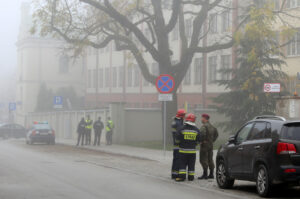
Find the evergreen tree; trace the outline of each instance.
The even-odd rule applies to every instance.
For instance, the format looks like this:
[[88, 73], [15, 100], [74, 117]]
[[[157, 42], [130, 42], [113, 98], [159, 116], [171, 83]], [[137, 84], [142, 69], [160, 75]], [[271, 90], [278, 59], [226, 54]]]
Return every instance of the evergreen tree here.
[[250, 6], [250, 17], [247, 24], [242, 31], [236, 34], [237, 48], [237, 68], [219, 70], [222, 74], [230, 74], [231, 78], [228, 80], [222, 80], [218, 81], [218, 84], [223, 86], [230, 91], [220, 95], [213, 100], [219, 106], [216, 106], [217, 110], [228, 118], [228, 121], [223, 123], [226, 131], [236, 130], [241, 127], [241, 125], [259, 115], [274, 115], [276, 104], [275, 94], [268, 93], [264, 93], [263, 89], [264, 83], [281, 83], [282, 87], [284, 87], [284, 82], [286, 77], [285, 73], [281, 71], [281, 66], [285, 64], [282, 57], [277, 39], [277, 34], [272, 28], [275, 18], [272, 11], [272, 6], [266, 5], [263, 7], [259, 8], [255, 6]]

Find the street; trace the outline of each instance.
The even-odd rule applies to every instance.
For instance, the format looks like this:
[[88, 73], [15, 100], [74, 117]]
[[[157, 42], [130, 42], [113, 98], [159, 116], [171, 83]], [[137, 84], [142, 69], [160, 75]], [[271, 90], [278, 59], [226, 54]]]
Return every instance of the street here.
[[[113, 155], [75, 147], [62, 145], [49, 146], [47, 145], [25, 145], [24, 140], [0, 140], [0, 199], [42, 199], [46, 198], [57, 199], [80, 199], [84, 198], [88, 199], [99, 198], [157, 198], [199, 198], [208, 199], [212, 198], [216, 199], [220, 198], [224, 199], [229, 198], [259, 198], [256, 194], [254, 185], [250, 183], [241, 184], [233, 190], [224, 192], [216, 187], [212, 180], [208, 183], [196, 181], [192, 183], [187, 182], [181, 183], [176, 183], [168, 179], [167, 167], [155, 161], [141, 159], [123, 156]], [[287, 191], [276, 193], [276, 198], [299, 198], [299, 190], [291, 189]]]

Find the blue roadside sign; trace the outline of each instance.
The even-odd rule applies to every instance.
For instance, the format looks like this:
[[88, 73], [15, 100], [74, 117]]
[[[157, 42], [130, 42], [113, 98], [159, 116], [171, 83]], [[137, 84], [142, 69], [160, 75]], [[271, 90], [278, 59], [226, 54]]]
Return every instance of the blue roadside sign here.
[[9, 103], [9, 111], [15, 111], [16, 109], [16, 103]]
[[175, 85], [175, 81], [173, 77], [171, 75], [165, 74], [166, 75], [161, 75], [157, 78], [156, 83], [156, 87], [158, 91], [162, 94], [167, 94], [171, 93], [174, 89]]
[[61, 96], [55, 96], [54, 99], [53, 104], [54, 108], [63, 108], [63, 97]]

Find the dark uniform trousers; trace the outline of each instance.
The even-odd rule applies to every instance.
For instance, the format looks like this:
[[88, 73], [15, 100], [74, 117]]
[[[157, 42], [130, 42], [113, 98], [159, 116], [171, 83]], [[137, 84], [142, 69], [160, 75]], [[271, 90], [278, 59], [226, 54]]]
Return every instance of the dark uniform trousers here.
[[[194, 152], [183, 152], [179, 151], [179, 157], [180, 161], [179, 166], [179, 173], [178, 177], [182, 179], [186, 179], [186, 175], [188, 174], [188, 181], [189, 180], [194, 180], [195, 172], [196, 153], [196, 151]], [[188, 172], [187, 174], [186, 168], [188, 167]]]
[[85, 134], [86, 138], [86, 145], [90, 145], [91, 143], [91, 129], [86, 129], [86, 134], [85, 132], [86, 136]]
[[173, 178], [177, 178], [179, 173], [179, 166], [180, 162], [179, 155], [179, 148], [177, 147], [173, 149], [173, 155], [172, 170], [172, 176]]
[[79, 132], [78, 134], [78, 138], [77, 145], [79, 145], [80, 144], [80, 140], [81, 140], [81, 145], [84, 145], [84, 137], [85, 133], [83, 132]]
[[101, 140], [101, 136], [102, 132], [99, 130], [94, 130], [95, 132], [94, 145], [98, 145], [99, 147]]
[[113, 131], [107, 131], [106, 136], [106, 140], [108, 145], [112, 145], [112, 141]]

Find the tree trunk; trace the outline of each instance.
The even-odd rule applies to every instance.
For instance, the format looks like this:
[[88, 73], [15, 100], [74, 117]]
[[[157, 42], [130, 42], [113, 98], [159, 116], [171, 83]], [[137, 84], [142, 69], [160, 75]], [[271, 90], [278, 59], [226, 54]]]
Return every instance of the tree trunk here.
[[[171, 94], [173, 94], [173, 101], [169, 102], [166, 102], [166, 136], [166, 140], [167, 144], [172, 144], [173, 142], [172, 133], [172, 129], [171, 125], [174, 117], [175, 117], [177, 110], [178, 106], [177, 97], [177, 92], [175, 91]], [[162, 114], [163, 122], [162, 127], [163, 131], [162, 131], [164, 134], [164, 102], [162, 102]], [[163, 137], [164, 139], [164, 135], [163, 133]]]

